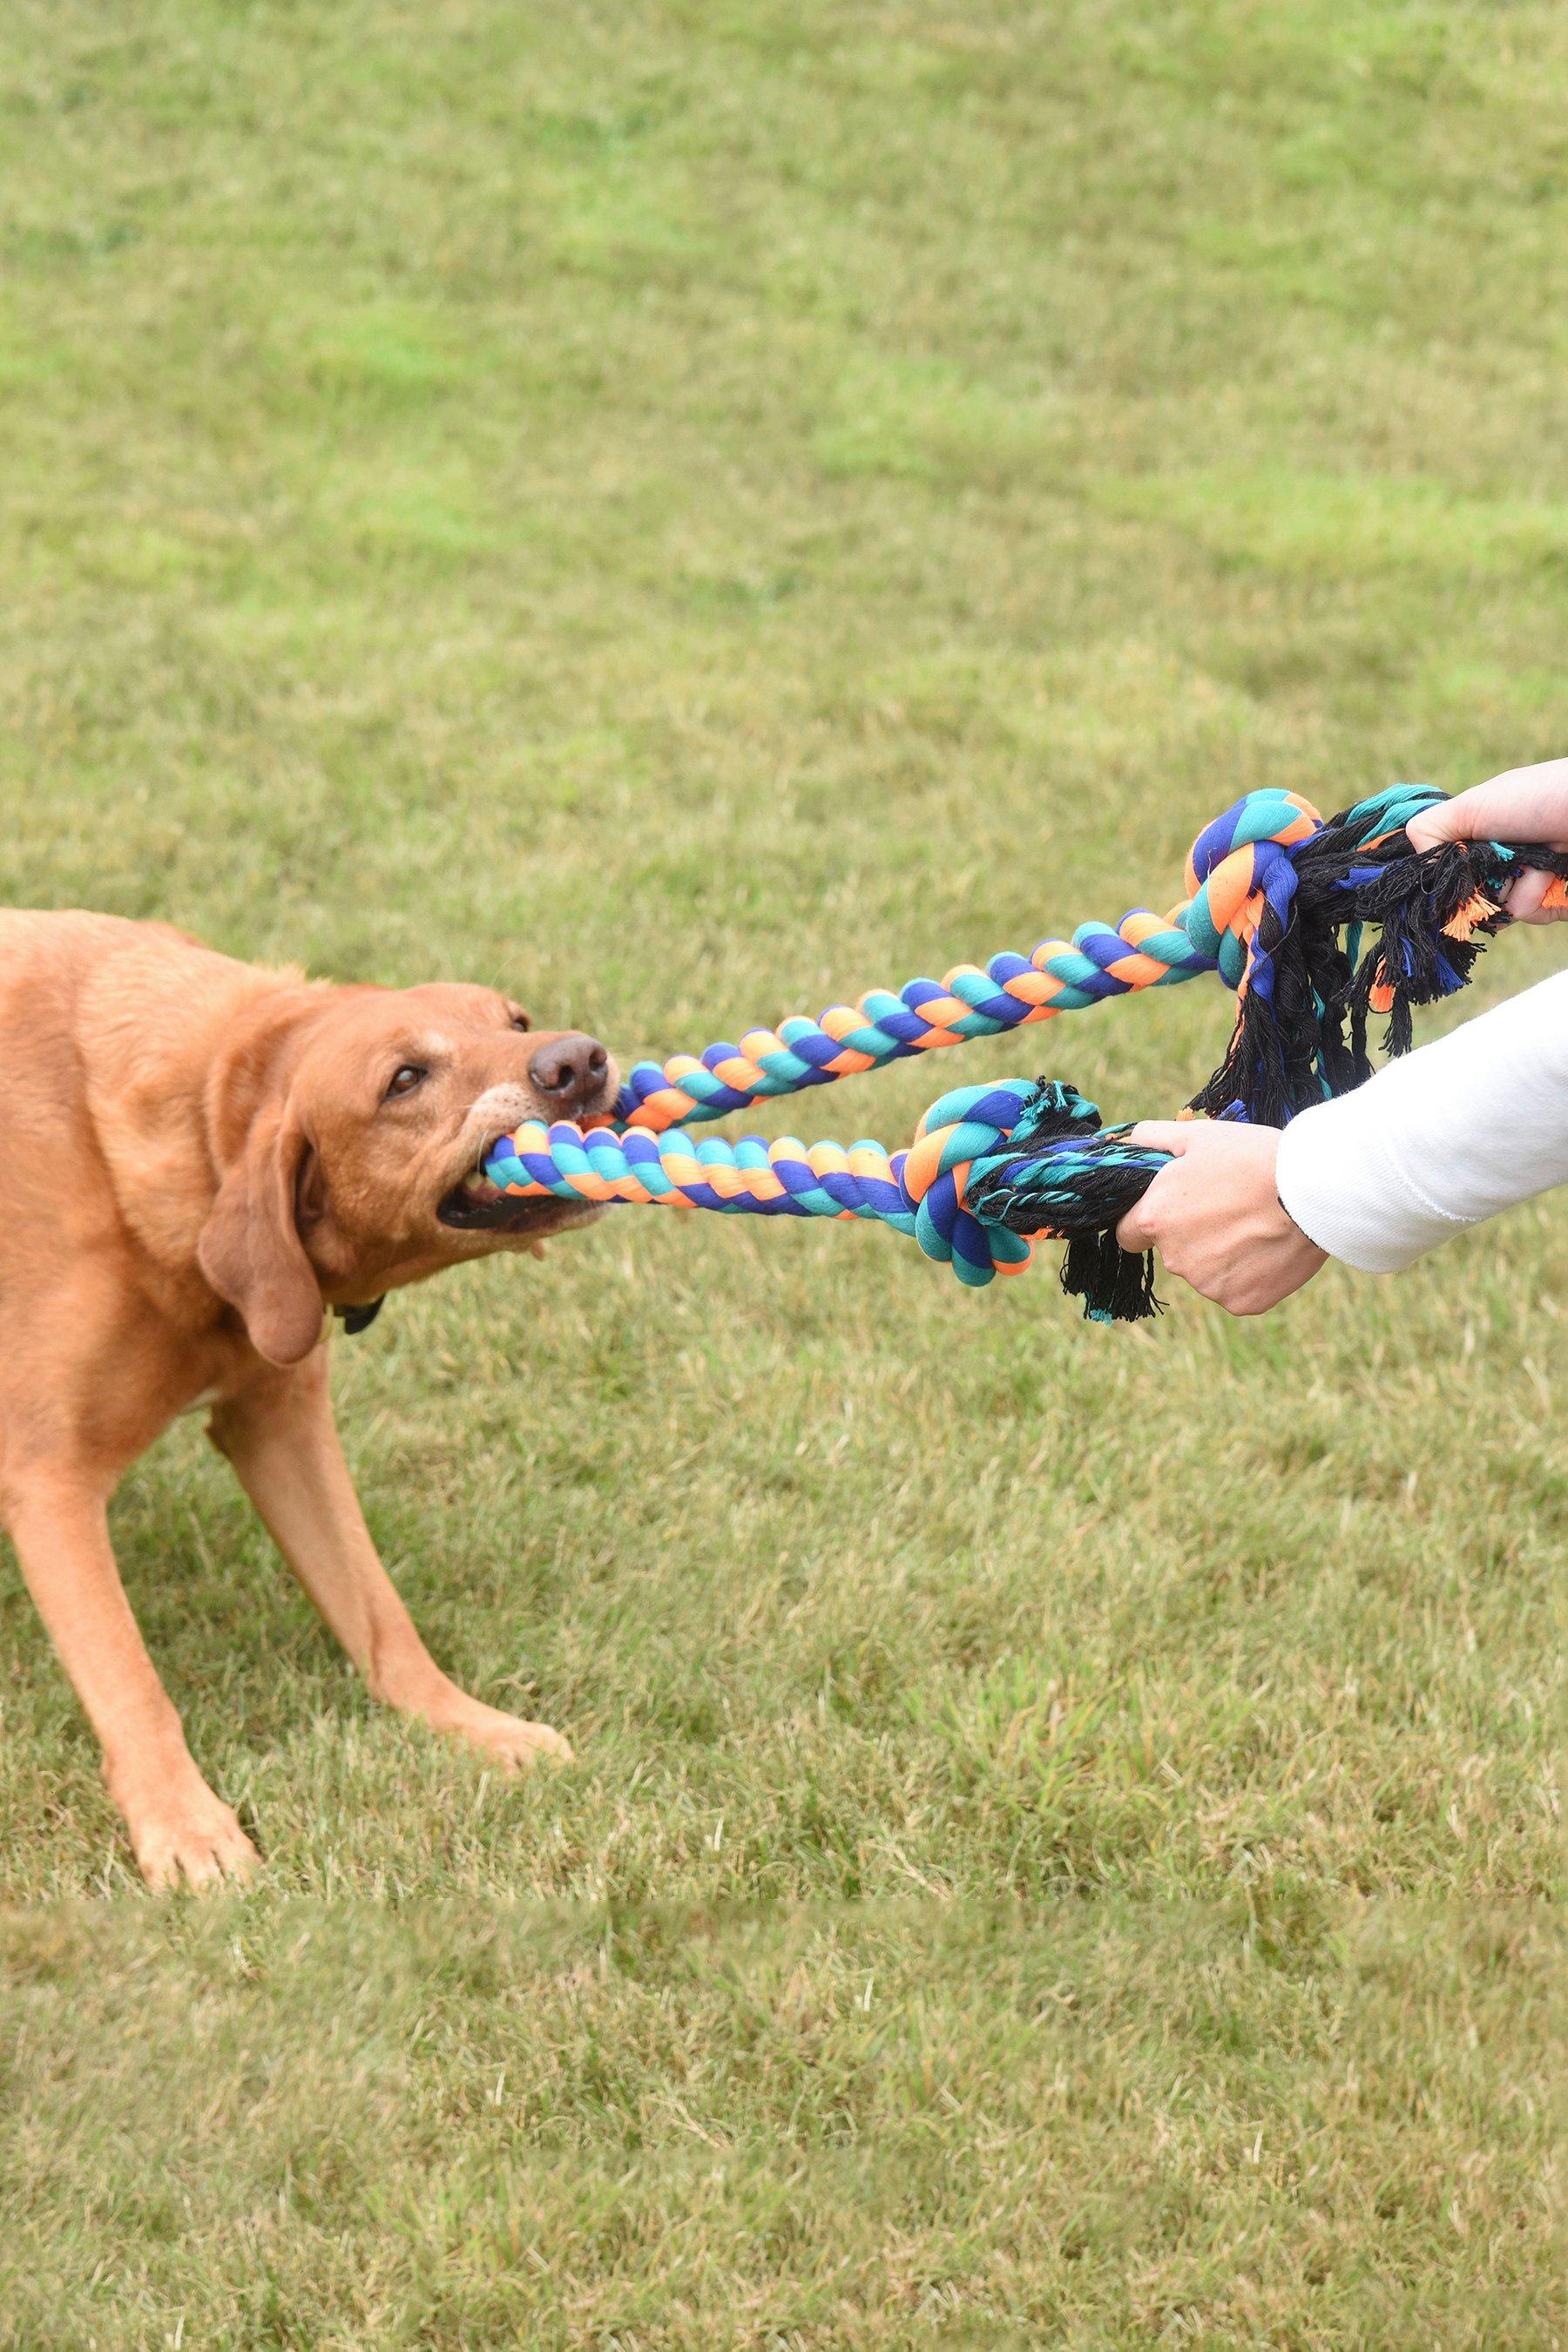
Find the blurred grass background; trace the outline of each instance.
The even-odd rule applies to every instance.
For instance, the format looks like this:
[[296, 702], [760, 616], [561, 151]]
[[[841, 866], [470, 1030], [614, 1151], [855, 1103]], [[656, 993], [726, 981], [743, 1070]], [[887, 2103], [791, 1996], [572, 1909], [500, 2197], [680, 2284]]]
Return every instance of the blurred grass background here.
[[[246, 1898], [157, 1906], [135, 1893], [88, 1738], [6, 1557], [0, 1566], [0, 2342], [20, 2346], [1552, 2345], [1566, 2326], [1552, 2263], [1553, 1568], [1568, 1517], [1559, 1405], [1568, 1219], [1548, 1203], [1384, 1286], [1333, 1272], [1263, 1326], [1233, 1326], [1184, 1296], [1157, 1328], [1107, 1336], [1076, 1323], [1046, 1273], [974, 1300], [885, 1235], [619, 1217], [571, 1243], [402, 1296], [338, 1368], [343, 1432], [382, 1549], [440, 1659], [483, 1696], [568, 1729], [578, 1769], [512, 1787], [370, 1707], [191, 1424], [136, 1466], [115, 1515], [127, 1583], [205, 1770], [256, 1832], [267, 1874]], [[172, 918], [231, 952], [350, 977], [494, 980], [630, 1058], [1174, 898], [1184, 845], [1210, 814], [1264, 782], [1336, 807], [1399, 775], [1450, 786], [1568, 745], [1567, 24], [1547, 5], [825, 5], [20, 4], [0, 22], [0, 898]], [[1173, 1107], [1216, 1059], [1226, 1006], [1195, 986], [947, 1059], [942, 1083], [1047, 1066], [1121, 1115]], [[818, 1098], [809, 1131], [903, 1138], [934, 1087], [920, 1067]], [[1498, 946], [1466, 1012], [1562, 961], [1552, 934]]]

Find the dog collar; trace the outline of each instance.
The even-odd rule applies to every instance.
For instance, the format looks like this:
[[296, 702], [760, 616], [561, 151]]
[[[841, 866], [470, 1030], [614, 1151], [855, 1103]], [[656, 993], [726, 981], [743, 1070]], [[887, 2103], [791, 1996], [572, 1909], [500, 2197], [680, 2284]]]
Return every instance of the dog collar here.
[[385, 1302], [384, 1297], [364, 1304], [334, 1307], [331, 1312], [341, 1322], [347, 1336], [356, 1336], [367, 1329], [375, 1320]]

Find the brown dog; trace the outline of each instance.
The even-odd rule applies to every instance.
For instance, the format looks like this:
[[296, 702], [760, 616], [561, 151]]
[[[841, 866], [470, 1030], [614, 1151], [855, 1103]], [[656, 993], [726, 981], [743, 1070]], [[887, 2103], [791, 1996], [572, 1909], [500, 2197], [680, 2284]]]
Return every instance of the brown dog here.
[[201, 1776], [131, 1614], [109, 1539], [106, 1506], [124, 1470], [181, 1412], [210, 1406], [212, 1432], [300, 1581], [378, 1697], [466, 1739], [508, 1767], [569, 1751], [559, 1735], [471, 1699], [437, 1670], [378, 1559], [349, 1479], [331, 1413], [324, 1328], [327, 1308], [373, 1310], [385, 1292], [495, 1249], [517, 1249], [595, 1213], [552, 1202], [504, 1202], [473, 1175], [491, 1140], [528, 1116], [583, 1118], [608, 1107], [616, 1078], [604, 1047], [576, 1034], [532, 1034], [519, 1006], [479, 986], [330, 987], [233, 962], [174, 930], [89, 913], [0, 913], [0, 1045], [5, 1075], [0, 1137], [0, 1512], [36, 1601], [103, 1748], [105, 1780], [152, 1884], [246, 1874], [256, 1860], [249, 1839]]

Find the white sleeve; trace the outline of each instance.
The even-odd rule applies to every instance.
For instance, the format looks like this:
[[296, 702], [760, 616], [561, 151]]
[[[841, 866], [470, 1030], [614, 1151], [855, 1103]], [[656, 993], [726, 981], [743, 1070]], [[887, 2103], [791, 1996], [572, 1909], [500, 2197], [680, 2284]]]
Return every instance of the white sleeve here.
[[1385, 1066], [1356, 1092], [1307, 1109], [1285, 1129], [1277, 1160], [1281, 1205], [1310, 1239], [1331, 1255], [1368, 1273], [1395, 1272], [1452, 1235], [1568, 1179], [1568, 971], [1548, 979], [1447, 1035]]

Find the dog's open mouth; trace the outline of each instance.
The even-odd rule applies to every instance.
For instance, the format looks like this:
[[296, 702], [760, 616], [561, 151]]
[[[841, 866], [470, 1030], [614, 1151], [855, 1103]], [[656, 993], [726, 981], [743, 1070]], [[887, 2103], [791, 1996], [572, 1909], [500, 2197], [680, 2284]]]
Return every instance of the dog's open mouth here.
[[578, 1205], [546, 1195], [524, 1196], [504, 1192], [483, 1177], [482, 1160], [441, 1200], [437, 1213], [440, 1223], [457, 1229], [526, 1234], [569, 1219]]

